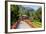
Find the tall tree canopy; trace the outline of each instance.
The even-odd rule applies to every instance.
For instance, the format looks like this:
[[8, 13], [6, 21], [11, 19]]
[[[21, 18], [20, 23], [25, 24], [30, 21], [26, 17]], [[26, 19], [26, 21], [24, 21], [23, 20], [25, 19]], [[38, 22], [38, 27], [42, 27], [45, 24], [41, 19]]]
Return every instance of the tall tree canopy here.
[[18, 5], [11, 5], [11, 22], [13, 22], [17, 20], [19, 16], [18, 17], [19, 13], [18, 10], [19, 12], [19, 8]]
[[38, 8], [35, 14], [37, 15], [35, 16], [38, 20], [39, 18], [40, 23], [42, 20], [42, 8], [40, 8], [42, 7]]

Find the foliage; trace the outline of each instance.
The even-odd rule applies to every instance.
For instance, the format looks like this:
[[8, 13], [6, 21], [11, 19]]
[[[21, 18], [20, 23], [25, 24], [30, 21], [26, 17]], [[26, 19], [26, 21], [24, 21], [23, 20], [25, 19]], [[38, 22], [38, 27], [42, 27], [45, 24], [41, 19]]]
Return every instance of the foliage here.
[[34, 14], [36, 14], [35, 19], [38, 19], [41, 23], [42, 19], [42, 8], [40, 7], [41, 8], [37, 9], [36, 13]]
[[26, 15], [34, 22], [34, 21], [39, 22], [43, 21], [42, 20], [42, 8], [40, 6], [36, 11], [32, 8], [23, 7], [22, 5], [11, 5], [11, 22], [15, 22], [14, 21], [18, 20], [19, 16]]
[[19, 13], [18, 10], [19, 12], [19, 8], [18, 5], [11, 5], [11, 22], [13, 22], [17, 20], [19, 16], [18, 17]]

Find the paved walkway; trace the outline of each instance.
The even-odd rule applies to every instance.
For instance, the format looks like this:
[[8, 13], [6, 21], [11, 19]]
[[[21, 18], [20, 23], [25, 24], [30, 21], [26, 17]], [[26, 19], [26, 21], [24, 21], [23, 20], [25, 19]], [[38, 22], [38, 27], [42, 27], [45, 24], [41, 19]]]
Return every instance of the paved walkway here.
[[25, 23], [27, 22], [21, 21], [18, 26], [17, 29], [23, 29], [30, 28], [32, 27], [28, 25], [30, 24]]

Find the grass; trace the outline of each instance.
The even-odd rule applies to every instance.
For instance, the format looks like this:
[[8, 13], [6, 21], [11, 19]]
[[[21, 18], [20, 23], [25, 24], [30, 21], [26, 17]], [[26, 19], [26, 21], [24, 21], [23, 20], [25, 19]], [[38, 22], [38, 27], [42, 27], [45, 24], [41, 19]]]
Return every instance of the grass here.
[[42, 27], [42, 23], [40, 22], [35, 21], [31, 23], [37, 27], [37, 28], [41, 28]]

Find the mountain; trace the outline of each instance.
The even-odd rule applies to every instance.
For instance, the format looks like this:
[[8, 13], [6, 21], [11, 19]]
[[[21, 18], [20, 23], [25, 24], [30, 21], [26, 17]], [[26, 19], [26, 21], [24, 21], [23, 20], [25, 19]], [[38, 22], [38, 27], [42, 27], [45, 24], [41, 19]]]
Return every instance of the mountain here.
[[34, 11], [34, 9], [30, 7], [25, 7], [25, 10], [30, 11]]

